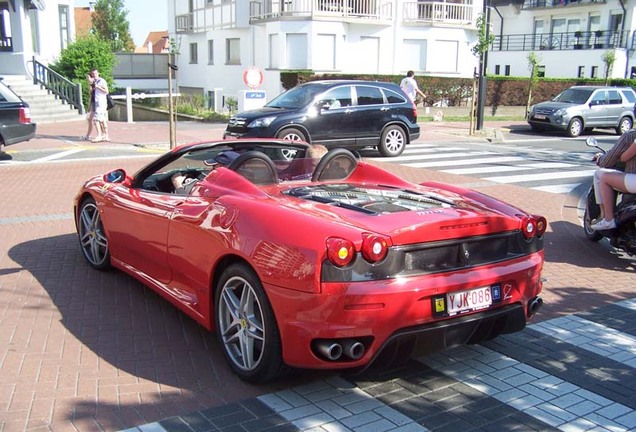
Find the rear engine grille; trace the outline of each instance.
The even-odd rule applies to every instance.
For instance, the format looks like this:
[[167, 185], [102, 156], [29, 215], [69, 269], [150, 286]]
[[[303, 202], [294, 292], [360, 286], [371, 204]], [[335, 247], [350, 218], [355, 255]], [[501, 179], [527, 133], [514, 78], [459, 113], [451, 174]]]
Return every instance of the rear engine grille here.
[[378, 264], [371, 265], [359, 255], [350, 266], [343, 268], [337, 268], [327, 261], [323, 261], [322, 272], [322, 281], [354, 281], [377, 280], [392, 278], [399, 276], [407, 276], [454, 271], [482, 266], [513, 259], [536, 252], [543, 249], [543, 239], [536, 237], [527, 241], [519, 230], [488, 236], [482, 236], [404, 246], [392, 247], [384, 261]]

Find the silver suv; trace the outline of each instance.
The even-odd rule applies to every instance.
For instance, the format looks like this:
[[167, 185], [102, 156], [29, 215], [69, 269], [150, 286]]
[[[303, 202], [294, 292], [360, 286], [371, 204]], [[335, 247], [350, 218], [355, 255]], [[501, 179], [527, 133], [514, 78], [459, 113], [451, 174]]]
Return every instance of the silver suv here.
[[557, 95], [552, 101], [539, 103], [531, 107], [527, 120], [533, 131], [552, 130], [565, 130], [569, 136], [574, 137], [578, 136], [584, 131], [590, 131], [595, 128], [614, 128], [617, 134], [621, 135], [632, 128], [634, 124], [635, 114], [636, 94], [631, 87], [578, 86], [574, 86]]

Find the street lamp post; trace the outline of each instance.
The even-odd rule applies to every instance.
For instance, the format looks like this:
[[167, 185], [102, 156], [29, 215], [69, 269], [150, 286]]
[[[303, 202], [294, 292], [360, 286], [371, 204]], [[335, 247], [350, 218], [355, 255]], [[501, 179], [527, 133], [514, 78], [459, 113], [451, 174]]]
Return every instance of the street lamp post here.
[[[486, 77], [487, 69], [488, 49], [486, 48], [480, 55], [479, 67], [478, 90], [477, 111], [476, 130], [482, 130], [483, 128], [485, 104], [486, 100]], [[483, 0], [483, 12], [486, 20], [485, 37], [486, 42], [490, 39], [490, 9], [488, 4], [489, 0]]]
[[174, 110], [173, 91], [172, 87], [173, 71], [172, 57], [172, 53], [168, 52], [168, 97], [169, 119], [169, 137], [170, 149], [173, 149], [176, 145], [175, 121], [174, 116]]

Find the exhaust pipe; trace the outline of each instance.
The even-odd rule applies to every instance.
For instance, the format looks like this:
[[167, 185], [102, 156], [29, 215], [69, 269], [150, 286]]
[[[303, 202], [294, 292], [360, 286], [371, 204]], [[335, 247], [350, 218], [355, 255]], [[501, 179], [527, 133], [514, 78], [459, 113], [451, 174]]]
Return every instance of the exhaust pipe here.
[[343, 347], [338, 343], [326, 341], [321, 341], [316, 344], [317, 350], [321, 355], [332, 361], [338, 360], [343, 354]]
[[540, 309], [543, 304], [543, 300], [539, 297], [535, 297], [528, 302], [527, 313], [528, 317], [529, 317], [533, 315]]
[[363, 344], [355, 340], [349, 339], [344, 340], [342, 344], [344, 353], [345, 355], [354, 360], [358, 360], [363, 356], [365, 352], [365, 348]]

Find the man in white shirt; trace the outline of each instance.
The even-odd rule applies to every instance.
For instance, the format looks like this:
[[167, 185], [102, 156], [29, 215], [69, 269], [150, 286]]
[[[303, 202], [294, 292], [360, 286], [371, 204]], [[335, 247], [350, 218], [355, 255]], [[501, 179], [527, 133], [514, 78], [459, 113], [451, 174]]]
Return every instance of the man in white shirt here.
[[400, 86], [405, 93], [409, 96], [411, 100], [415, 102], [417, 94], [421, 95], [424, 100], [427, 96], [420, 90], [416, 81], [414, 78], [414, 71], [409, 70], [406, 77], [402, 80]]

